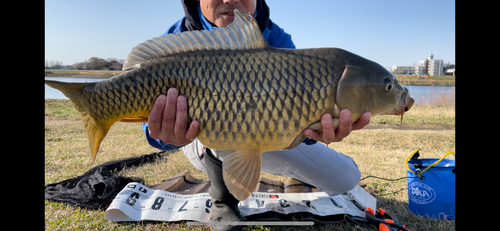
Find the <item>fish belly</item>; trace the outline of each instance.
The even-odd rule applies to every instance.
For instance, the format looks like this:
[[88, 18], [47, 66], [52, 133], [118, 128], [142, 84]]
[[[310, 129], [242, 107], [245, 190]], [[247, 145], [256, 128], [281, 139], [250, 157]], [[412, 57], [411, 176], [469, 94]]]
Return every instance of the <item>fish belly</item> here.
[[190, 120], [198, 120], [200, 124], [198, 139], [205, 145], [212, 148], [224, 150], [255, 150], [264, 151], [285, 149], [309, 125], [318, 121], [323, 113], [333, 111], [335, 94], [334, 79], [325, 61], [318, 57], [298, 54], [290, 50], [267, 48], [255, 50], [216, 50], [189, 52], [151, 60], [132, 70], [121, 75], [88, 87], [85, 91], [87, 101], [85, 106], [90, 107], [91, 117], [112, 123], [125, 118], [147, 119], [153, 104], [160, 94], [165, 94], [170, 87], [175, 87], [187, 100]]

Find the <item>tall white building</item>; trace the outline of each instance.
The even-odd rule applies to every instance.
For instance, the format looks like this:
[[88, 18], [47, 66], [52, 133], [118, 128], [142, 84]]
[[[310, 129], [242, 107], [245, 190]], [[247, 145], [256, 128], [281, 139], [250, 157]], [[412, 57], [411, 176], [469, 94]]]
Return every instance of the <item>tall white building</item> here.
[[443, 70], [443, 60], [439, 60], [435, 59], [434, 58], [433, 54], [430, 54], [426, 60], [422, 60], [418, 62], [415, 66], [415, 74], [418, 75], [422, 75], [427, 74], [430, 76], [440, 76], [444, 75]]
[[444, 75], [443, 70], [443, 60], [434, 59], [434, 57], [431, 53], [428, 58], [429, 62], [428, 72], [430, 76], [440, 76]]
[[415, 74], [419, 76], [423, 76], [426, 72], [426, 68], [425, 68], [427, 64], [426, 65], [427, 61], [426, 63], [427, 60], [422, 60], [418, 62], [415, 66]]

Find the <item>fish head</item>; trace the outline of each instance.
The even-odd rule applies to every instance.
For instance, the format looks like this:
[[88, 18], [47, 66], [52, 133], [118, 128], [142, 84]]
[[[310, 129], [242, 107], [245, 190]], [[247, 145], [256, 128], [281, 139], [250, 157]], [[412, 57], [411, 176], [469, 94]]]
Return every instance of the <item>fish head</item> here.
[[407, 88], [401, 85], [394, 75], [388, 70], [377, 63], [352, 54], [350, 54], [351, 58], [345, 61], [344, 69], [337, 86], [337, 92], [336, 103], [340, 109], [347, 108], [351, 110], [352, 122], [356, 121], [365, 111], [370, 111], [372, 116], [381, 115], [402, 115], [412, 107], [414, 103], [414, 99], [410, 96]]

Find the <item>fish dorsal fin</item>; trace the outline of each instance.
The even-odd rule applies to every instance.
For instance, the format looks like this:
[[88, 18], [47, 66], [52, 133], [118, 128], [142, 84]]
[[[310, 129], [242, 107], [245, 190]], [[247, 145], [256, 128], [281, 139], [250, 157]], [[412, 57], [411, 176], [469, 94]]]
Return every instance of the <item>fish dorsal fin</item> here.
[[130, 51], [123, 65], [123, 70], [128, 70], [136, 67], [142, 63], [148, 60], [166, 56], [173, 54], [191, 51], [204, 50], [213, 50], [222, 49], [226, 50], [247, 49], [254, 49], [267, 47], [267, 43], [264, 39], [256, 21], [251, 15], [245, 14], [235, 8], [235, 18], [233, 22], [226, 27], [211, 30], [191, 31], [173, 34], [169, 34], [151, 39], [139, 44]]

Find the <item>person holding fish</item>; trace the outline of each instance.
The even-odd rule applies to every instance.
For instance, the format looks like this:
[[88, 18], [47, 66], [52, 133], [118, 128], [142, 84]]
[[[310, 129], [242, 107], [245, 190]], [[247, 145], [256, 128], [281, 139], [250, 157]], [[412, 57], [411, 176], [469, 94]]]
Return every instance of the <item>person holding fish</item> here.
[[414, 100], [391, 72], [377, 63], [340, 48], [295, 49], [291, 37], [269, 19], [269, 9], [263, 0], [229, 1], [194, 1], [184, 0], [186, 16], [169, 29], [165, 35], [150, 39], [131, 49], [123, 65], [124, 72], [112, 78], [93, 83], [71, 83], [45, 79], [45, 84], [59, 90], [71, 100], [75, 109], [80, 112], [88, 138], [90, 153], [94, 164], [102, 141], [115, 122], [141, 122], [148, 141], [152, 146], [164, 150], [173, 150], [182, 147], [185, 154], [193, 165], [208, 175], [211, 185], [208, 191], [212, 202], [209, 219], [212, 230], [232, 230], [242, 228], [222, 223], [242, 220], [237, 204], [249, 198], [254, 190], [258, 187], [261, 171], [293, 178], [315, 186], [329, 195], [337, 195], [353, 189], [360, 179], [360, 171], [352, 158], [336, 151], [323, 144], [342, 140], [353, 130], [363, 128], [374, 115], [403, 115], [414, 105]]
[[208, 191], [212, 201], [209, 219], [212, 230], [232, 230], [242, 228], [222, 223], [242, 220], [237, 204], [248, 198], [258, 187], [261, 171], [293, 178], [315, 186], [329, 195], [337, 195], [353, 189], [360, 179], [360, 171], [352, 158], [336, 151], [323, 144], [342, 140], [352, 131], [364, 127], [374, 115], [403, 115], [414, 105], [414, 100], [391, 72], [377, 63], [340, 48], [295, 49], [291, 37], [269, 19], [269, 9], [264, 0], [229, 1], [185, 0], [183, 4], [186, 16], [171, 27], [165, 35], [147, 40], [131, 49], [123, 65], [124, 72], [112, 78], [93, 83], [71, 83], [45, 79], [45, 84], [61, 91], [80, 113], [87, 135], [91, 156], [94, 164], [102, 141], [115, 122], [141, 122], [148, 141], [152, 146], [164, 150], [183, 148], [185, 154], [193, 165], [208, 175], [211, 185]]
[[[332, 196], [340, 194], [350, 190], [356, 186], [361, 175], [357, 165], [352, 158], [336, 151], [325, 145], [334, 142], [339, 142], [349, 135], [351, 131], [361, 129], [369, 123], [371, 116], [370, 112], [363, 113], [358, 121], [351, 121], [351, 110], [343, 109], [340, 113], [338, 128], [334, 129], [332, 115], [328, 113], [323, 114], [321, 118], [321, 129], [315, 130], [308, 128], [303, 131], [303, 135], [309, 137], [293, 149], [266, 152], [262, 154], [262, 171], [277, 175], [291, 177], [315, 186]], [[143, 128], [148, 141], [152, 146], [164, 150], [172, 150], [183, 147], [184, 152], [192, 164], [200, 170], [207, 173], [212, 185], [209, 191], [213, 205], [210, 212], [210, 221], [238, 221], [242, 219], [237, 206], [239, 201], [229, 192], [223, 180], [222, 160], [233, 151], [208, 149], [196, 138], [199, 127], [199, 122], [195, 120], [188, 123], [188, 107], [185, 96], [179, 94], [177, 89], [171, 87], [165, 95], [159, 95], [149, 115], [148, 122], [143, 124]], [[234, 21], [234, 9], [253, 15], [259, 26], [265, 39], [271, 47], [296, 49], [291, 36], [269, 19], [269, 8], [264, 0], [183, 0], [182, 4], [185, 12], [185, 16], [169, 28], [165, 34], [199, 30], [209, 30], [227, 26]], [[220, 230], [241, 228], [232, 226], [215, 226], [211, 229]]]

